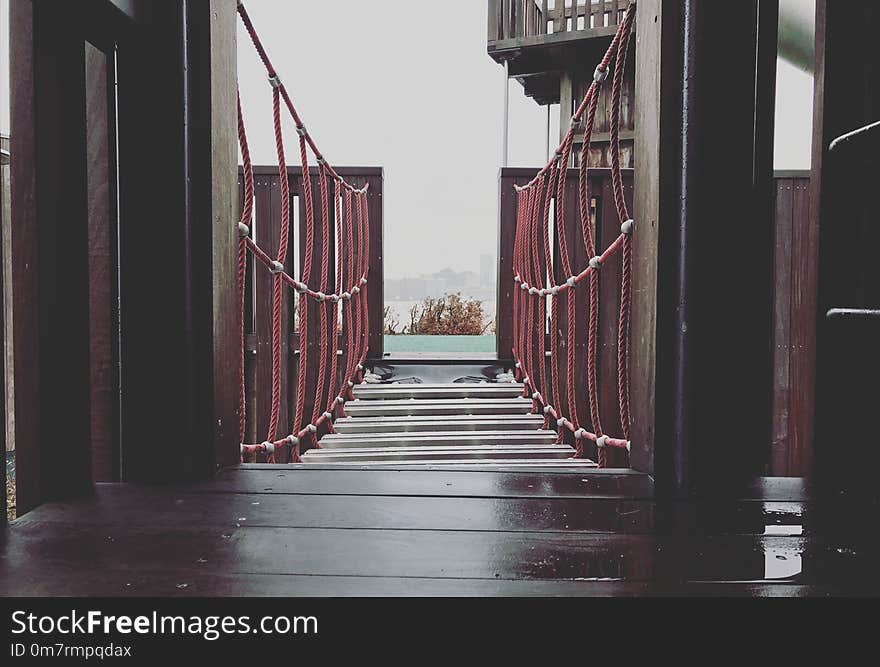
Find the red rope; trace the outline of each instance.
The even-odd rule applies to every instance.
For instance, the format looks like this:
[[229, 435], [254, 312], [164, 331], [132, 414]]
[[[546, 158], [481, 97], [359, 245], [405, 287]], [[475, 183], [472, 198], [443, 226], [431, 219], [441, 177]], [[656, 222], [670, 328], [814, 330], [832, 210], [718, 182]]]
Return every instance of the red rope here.
[[[565, 430], [574, 433], [577, 457], [585, 456], [584, 441], [597, 443], [599, 466], [607, 466], [606, 447], [629, 448], [630, 426], [628, 366], [632, 280], [632, 226], [626, 204], [621, 173], [619, 146], [622, 87], [626, 64], [626, 56], [634, 19], [634, 4], [631, 3], [598, 67], [594, 79], [572, 118], [572, 123], [551, 160], [525, 186], [517, 188], [517, 227], [514, 239], [513, 268], [517, 290], [514, 296], [514, 357], [525, 385], [524, 394], [533, 396], [533, 410], [543, 409], [546, 426], [554, 419], [561, 443]], [[597, 375], [597, 358], [599, 311], [599, 275], [602, 265], [618, 252], [622, 257], [621, 302], [618, 326], [618, 395], [622, 438], [610, 437], [603, 433], [600, 418]], [[609, 120], [611, 128], [611, 169], [615, 207], [621, 226], [621, 233], [598, 257], [595, 245], [595, 227], [591, 213], [588, 171], [590, 146], [602, 83], [614, 62]], [[576, 274], [572, 270], [565, 230], [567, 171], [576, 128], [582, 119], [584, 123], [584, 137], [578, 173], [578, 206], [584, 247], [591, 262]], [[585, 280], [589, 280], [589, 310], [587, 330], [587, 396], [592, 432], [579, 425], [578, 405], [584, 398], [577, 395], [575, 371], [578, 324], [575, 288]], [[566, 372], [567, 417], [562, 414], [562, 386], [559, 373], [558, 298], [565, 295], [567, 327], [565, 364]], [[555, 242], [564, 279], [557, 284], [553, 269], [553, 249], [549, 243], [550, 207], [555, 198]], [[546, 299], [551, 298], [550, 386], [546, 381], [545, 344], [544, 340]], [[538, 246], [543, 244], [543, 258]]]
[[[242, 350], [239, 361], [240, 386], [239, 409], [239, 430], [242, 454], [266, 453], [270, 462], [278, 448], [291, 447], [291, 461], [300, 462], [300, 442], [305, 438], [312, 438], [316, 447], [321, 427], [332, 433], [334, 414], [344, 415], [344, 401], [353, 396], [350, 390], [357, 380], [368, 351], [368, 303], [365, 289], [369, 272], [369, 216], [367, 202], [367, 185], [358, 188], [344, 179], [328, 164], [305, 127], [269, 58], [243, 5], [239, 3], [238, 12], [272, 84], [273, 122], [278, 159], [281, 217], [277, 256], [273, 258], [249, 236], [253, 213], [254, 191], [253, 172], [240, 100], [238, 104], [239, 141], [244, 168], [244, 196], [238, 260], [240, 339]], [[244, 367], [244, 292], [248, 252], [272, 273], [272, 393], [268, 440], [259, 444], [245, 444], [246, 412]], [[289, 245], [290, 223], [290, 191], [284, 149], [281, 113], [281, 100], [296, 124], [299, 141], [305, 231], [302, 273], [299, 281], [285, 271]], [[299, 339], [300, 352], [296, 402], [290, 435], [278, 439], [281, 400], [283, 293], [284, 284], [298, 293]], [[317, 302], [320, 320], [319, 363], [311, 421], [305, 422], [306, 378], [308, 369], [309, 309]], [[309, 167], [309, 151], [319, 164], [321, 258], [318, 290], [310, 288], [316, 228], [315, 204]], [[335, 254], [335, 292], [330, 294], [330, 212], [328, 179], [333, 181], [334, 214], [338, 250]], [[344, 303], [346, 330], [344, 344], [346, 367], [343, 375], [344, 393], [337, 375], [337, 334], [339, 326], [339, 300]], [[343, 216], [345, 220], [345, 233], [343, 238]], [[355, 242], [355, 216], [357, 225]]]

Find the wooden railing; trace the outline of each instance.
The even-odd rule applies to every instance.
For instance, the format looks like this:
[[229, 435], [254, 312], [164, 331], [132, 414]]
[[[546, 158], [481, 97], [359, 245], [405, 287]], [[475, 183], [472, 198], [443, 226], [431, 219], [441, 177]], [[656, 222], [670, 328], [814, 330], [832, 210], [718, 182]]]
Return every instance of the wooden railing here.
[[616, 26], [627, 8], [630, 0], [488, 0], [488, 41], [492, 42], [551, 34], [593, 30], [605, 27]]
[[[271, 406], [272, 337], [271, 326], [272, 300], [272, 275], [261, 266], [254, 267], [253, 258], [249, 254], [245, 296], [245, 390], [247, 410], [246, 442], [259, 442], [266, 438]], [[338, 167], [337, 172], [357, 188], [369, 183], [368, 204], [371, 232], [369, 241], [370, 271], [367, 289], [370, 317], [367, 329], [369, 336], [369, 357], [382, 358], [383, 281], [383, 169], [376, 167]], [[273, 257], [277, 251], [281, 218], [279, 178], [277, 166], [254, 166], [255, 186], [254, 234], [256, 242]], [[299, 344], [298, 323], [294, 307], [294, 292], [290, 290], [282, 306], [282, 340], [288, 340], [281, 377], [281, 394], [280, 431], [287, 434], [292, 430], [296, 397]], [[284, 270], [298, 279], [302, 274], [305, 258], [305, 203], [301, 168], [292, 166], [287, 169], [291, 198], [291, 249]], [[319, 319], [316, 302], [309, 299], [308, 334], [310, 359], [316, 359], [320, 344]], [[317, 378], [317, 364], [309, 364], [310, 368], [306, 381], [305, 414], [311, 414]], [[335, 292], [335, 223], [331, 196], [330, 218], [330, 289]], [[315, 233], [313, 245], [312, 276], [320, 274], [321, 250], [321, 234]], [[320, 190], [317, 167], [311, 167], [311, 178], [316, 217], [320, 218]], [[339, 362], [336, 369], [341, 373], [345, 363]]]

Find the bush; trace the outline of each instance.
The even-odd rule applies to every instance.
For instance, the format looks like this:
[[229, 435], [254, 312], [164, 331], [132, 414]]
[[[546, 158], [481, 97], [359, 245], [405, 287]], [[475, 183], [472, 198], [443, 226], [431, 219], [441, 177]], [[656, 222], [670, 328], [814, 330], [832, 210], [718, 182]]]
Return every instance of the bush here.
[[385, 335], [395, 335], [399, 333], [398, 328], [400, 324], [397, 315], [390, 306], [385, 305], [383, 313], [383, 327]]
[[491, 323], [484, 325], [485, 316], [481, 301], [473, 299], [464, 300], [459, 293], [436, 298], [426, 298], [420, 306], [413, 306], [410, 313], [410, 324], [408, 333], [419, 335], [482, 335], [491, 327]]

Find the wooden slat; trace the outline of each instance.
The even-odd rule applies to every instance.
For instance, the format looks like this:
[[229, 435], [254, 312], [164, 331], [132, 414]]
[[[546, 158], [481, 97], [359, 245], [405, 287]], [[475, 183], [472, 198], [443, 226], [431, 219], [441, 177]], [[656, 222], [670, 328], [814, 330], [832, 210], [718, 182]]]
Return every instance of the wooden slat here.
[[[271, 410], [272, 360], [272, 275], [262, 263], [256, 262], [254, 272], [255, 295], [254, 300], [256, 343], [255, 365], [256, 411], [254, 419], [257, 436], [261, 441], [267, 437]], [[280, 221], [273, 213], [272, 188], [277, 189], [277, 176], [264, 176], [255, 178], [255, 242], [273, 258], [277, 255]]]
[[790, 398], [791, 312], [791, 285], [793, 205], [793, 184], [791, 179], [779, 179], [776, 184], [775, 211], [775, 242], [774, 265], [775, 282], [774, 291], [773, 428], [771, 444], [771, 470], [774, 475], [787, 475], [790, 449]]
[[384, 203], [383, 178], [382, 173], [369, 177], [369, 189], [367, 195], [367, 204], [369, 209], [370, 223], [369, 253], [370, 271], [369, 281], [366, 289], [369, 306], [369, 358], [376, 359], [383, 359], [384, 293], [383, 283], [384, 279], [384, 246], [383, 219]]
[[809, 476], [811, 445], [813, 429], [812, 385], [808, 386], [815, 376], [815, 349], [810, 344], [810, 331], [815, 322], [815, 294], [812, 290], [816, 280], [816, 263], [811, 260], [811, 233], [812, 223], [809, 210], [810, 187], [808, 179], [796, 179], [791, 182], [792, 194], [791, 225], [790, 332], [789, 383], [789, 427], [790, 439], [786, 475], [799, 476]]

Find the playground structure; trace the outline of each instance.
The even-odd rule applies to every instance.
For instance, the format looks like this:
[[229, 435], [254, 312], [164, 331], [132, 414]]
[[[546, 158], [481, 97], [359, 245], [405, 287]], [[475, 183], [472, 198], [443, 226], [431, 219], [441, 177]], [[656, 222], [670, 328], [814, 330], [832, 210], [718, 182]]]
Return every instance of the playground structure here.
[[[857, 390], [876, 379], [877, 288], [875, 202], [862, 196], [877, 173], [868, 129], [830, 149], [835, 138], [876, 121], [876, 70], [858, 54], [879, 20], [872, 4], [817, 0], [815, 134], [808, 233], [798, 239], [798, 256], [816, 268], [798, 288], [799, 339], [814, 361], [795, 370], [813, 444], [802, 449], [809, 480], [766, 477], [771, 450], [774, 257], [782, 257], [771, 223], [776, 186], [770, 160], [772, 125], [765, 75], [776, 54], [776, 3], [757, 0], [741, 4], [640, 0], [621, 15], [589, 89], [547, 167], [529, 173], [501, 170], [499, 296], [499, 371], [516, 371], [528, 408], [576, 458], [566, 465], [522, 461], [302, 463], [346, 410], [366, 372], [378, 369], [369, 340], [376, 251], [366, 243], [376, 219], [365, 182], [325, 161], [287, 96], [281, 76], [266, 63], [275, 120], [286, 106], [300, 129], [301, 182], [290, 178], [279, 131], [278, 200], [296, 194], [307, 225], [297, 274], [285, 239], [251, 238], [247, 151], [239, 190], [237, 147], [245, 133], [236, 116], [235, 23], [247, 10], [231, 0], [63, 3], [12, 0], [12, 231], [15, 410], [19, 519], [4, 529], [2, 588], [22, 593], [158, 594], [439, 592], [636, 594], [714, 590], [794, 594], [877, 590], [876, 537], [865, 520], [875, 497], [872, 394]], [[574, 136], [589, 129], [601, 86], [611, 89], [606, 173], [578, 155]], [[627, 27], [635, 28], [632, 171], [618, 163]], [[260, 325], [254, 415], [248, 420], [247, 271], [271, 326]], [[299, 346], [284, 369], [285, 298], [291, 287], [299, 303]], [[777, 578], [768, 564], [796, 554], [801, 569]], [[793, 526], [802, 532], [767, 534], [769, 525]], [[242, 463], [242, 455], [272, 457], [272, 463]], [[553, 245], [549, 245], [547, 207], [554, 209]], [[548, 297], [552, 330], [542, 327]], [[340, 299], [343, 335], [336, 345]]]

